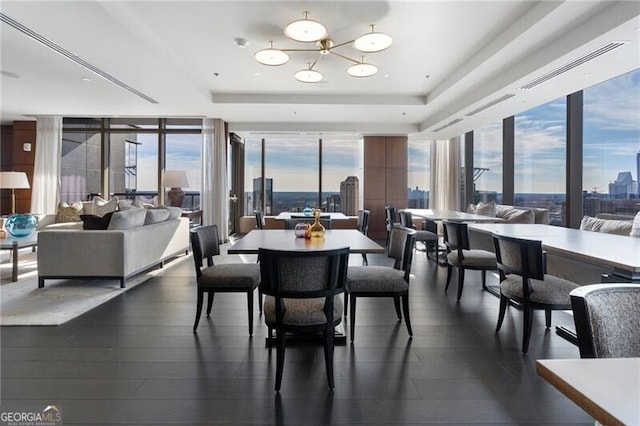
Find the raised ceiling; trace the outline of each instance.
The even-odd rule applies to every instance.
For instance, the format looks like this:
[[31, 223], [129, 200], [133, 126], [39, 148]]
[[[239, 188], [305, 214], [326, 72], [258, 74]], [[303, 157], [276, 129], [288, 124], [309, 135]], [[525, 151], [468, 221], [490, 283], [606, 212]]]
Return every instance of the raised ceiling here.
[[[218, 117], [230, 123], [230, 129], [240, 132], [346, 132], [364, 134], [407, 134], [440, 139], [454, 136], [640, 67], [640, 2], [554, 1], [279, 1], [4, 1], [0, 5], [4, 21], [12, 20], [14, 25], [1, 22], [1, 115], [3, 123], [43, 115], [120, 117]], [[344, 71], [350, 64], [336, 57], [322, 57], [319, 63], [326, 80], [315, 85], [296, 81], [292, 74], [314, 60], [314, 54], [295, 53], [287, 65], [275, 67], [260, 66], [252, 56], [272, 40], [280, 47], [303, 47], [283, 35], [283, 26], [302, 17], [303, 10], [327, 26], [333, 41], [351, 40], [368, 31], [370, 24], [393, 37], [392, 48], [366, 57], [380, 69], [377, 75], [369, 78], [352, 78]], [[577, 60], [580, 64], [528, 90], [520, 87]], [[71, 54], [133, 90], [126, 90], [69, 59]], [[66, 57], [17, 30], [19, 25], [65, 50]], [[623, 42], [590, 60], [588, 55], [613, 42]], [[353, 46], [343, 46], [344, 55], [359, 57]], [[249, 41], [243, 49], [235, 41], [238, 37]]]

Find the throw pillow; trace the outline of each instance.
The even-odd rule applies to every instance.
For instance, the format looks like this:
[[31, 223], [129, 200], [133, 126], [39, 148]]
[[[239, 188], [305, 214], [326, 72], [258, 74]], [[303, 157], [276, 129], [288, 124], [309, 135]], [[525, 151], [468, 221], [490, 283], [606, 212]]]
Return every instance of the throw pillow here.
[[629, 236], [631, 231], [633, 223], [629, 221], [621, 220], [602, 220], [602, 224], [598, 232], [615, 234], [620, 235]]
[[145, 209], [137, 208], [132, 208], [122, 211], [114, 212], [108, 227], [107, 229], [112, 230], [125, 230], [130, 229], [136, 227], [143, 226], [145, 221], [146, 213]]
[[169, 218], [170, 214], [169, 210], [162, 208], [156, 208], [154, 209], [144, 209], [146, 213], [144, 224], [145, 225], [162, 222], [166, 221]]
[[602, 220], [589, 216], [583, 216], [583, 217], [580, 224], [580, 230], [593, 231], [597, 232], [599, 231], [601, 226], [602, 226]]
[[633, 237], [640, 237], [640, 210], [636, 215], [632, 224], [632, 229], [629, 235]]
[[467, 208], [467, 213], [475, 214], [476, 212], [476, 205], [474, 204], [469, 204]]
[[167, 206], [163, 206], [163, 208], [168, 210], [170, 212], [169, 216], [167, 220], [173, 220], [181, 217], [183, 210], [181, 207]]
[[496, 215], [496, 206], [495, 201], [491, 201], [487, 203], [485, 203], [481, 201], [477, 205], [475, 209], [475, 214], [493, 217], [497, 216]]
[[55, 219], [55, 223], [77, 222], [81, 220], [80, 215], [83, 206], [81, 202], [77, 202], [70, 205], [66, 203], [59, 203]]
[[102, 216], [90, 215], [81, 215], [80, 218], [83, 223], [83, 230], [104, 230], [108, 229], [113, 213], [113, 211]]
[[504, 218], [508, 224], [509, 223], [532, 224], [535, 222], [535, 215], [533, 211], [529, 209], [519, 209], [513, 208], [504, 213]]
[[93, 214], [97, 216], [103, 216], [107, 213], [116, 211], [118, 206], [118, 197], [113, 197], [109, 200], [105, 200], [97, 196], [93, 198]]

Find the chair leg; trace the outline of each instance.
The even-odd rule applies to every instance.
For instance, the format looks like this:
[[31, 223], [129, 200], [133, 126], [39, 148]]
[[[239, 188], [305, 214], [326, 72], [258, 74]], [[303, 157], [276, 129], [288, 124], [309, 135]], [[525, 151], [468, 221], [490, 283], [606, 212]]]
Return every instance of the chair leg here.
[[215, 292], [209, 290], [208, 295], [207, 309], [206, 314], [209, 319], [212, 308], [214, 299]]
[[366, 253], [362, 253], [362, 254], [363, 263], [366, 267], [368, 264], [367, 254]]
[[522, 350], [523, 354], [528, 352], [529, 343], [531, 334], [533, 318], [532, 319], [533, 314], [533, 310], [527, 307], [523, 307], [524, 319], [523, 341]]
[[277, 365], [275, 391], [279, 392], [281, 387], [283, 372], [285, 352], [286, 339], [285, 332], [282, 330], [276, 329], [276, 338], [277, 354], [276, 361]]
[[395, 309], [397, 314], [398, 320], [402, 320], [402, 315], [400, 305], [400, 296], [395, 295], [394, 297], [393, 295]]
[[193, 328], [193, 332], [195, 332], [198, 326], [202, 310], [203, 301], [204, 297], [204, 291], [199, 288], [198, 287], [197, 294], [196, 311], [196, 315], [194, 324]]
[[349, 299], [349, 295], [347, 291], [346, 290], [343, 294], [343, 299], [344, 299], [343, 303], [344, 309], [344, 317], [346, 318], [348, 314], [348, 307]]
[[413, 336], [409, 312], [409, 296], [407, 291], [407, 294], [402, 296], [402, 304], [405, 320], [405, 322], [409, 336]]
[[552, 310], [550, 309], [545, 309], [545, 321], [546, 327], [548, 330], [551, 326], [551, 322]]
[[324, 333], [324, 348], [325, 362], [327, 377], [328, 382], [330, 389], [334, 390], [334, 377], [333, 364], [334, 342], [334, 327], [330, 323]]
[[464, 280], [465, 274], [465, 270], [463, 267], [459, 267], [458, 270], [458, 283], [457, 300], [459, 301], [461, 298], [463, 290]]
[[262, 314], [263, 306], [263, 295], [261, 290], [259, 290], [258, 293], [259, 299], [258, 297], [259, 307], [259, 313]]
[[495, 332], [499, 332], [500, 329], [504, 319], [509, 300], [507, 297], [501, 294], [500, 297], [499, 314], [498, 321]]
[[445, 289], [445, 293], [446, 293], [449, 287], [451, 279], [452, 273], [452, 265], [448, 264], [447, 267], [447, 279]]
[[486, 270], [483, 270], [481, 271], [482, 275], [482, 289], [486, 289]]
[[253, 313], [254, 295], [253, 290], [247, 292], [247, 301], [248, 313], [249, 331], [249, 335], [252, 336], [253, 332]]
[[350, 306], [350, 339], [352, 344], [354, 340], [355, 330], [355, 321], [356, 301], [356, 297], [353, 295], [351, 295]]

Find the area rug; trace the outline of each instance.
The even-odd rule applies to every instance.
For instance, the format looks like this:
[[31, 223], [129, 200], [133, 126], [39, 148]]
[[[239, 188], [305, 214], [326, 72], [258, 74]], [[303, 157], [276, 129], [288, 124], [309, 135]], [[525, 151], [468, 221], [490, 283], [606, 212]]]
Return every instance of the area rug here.
[[36, 254], [29, 249], [20, 251], [18, 281], [11, 283], [11, 263], [3, 251], [0, 261], [0, 326], [52, 326], [62, 324], [90, 310], [143, 283], [151, 278], [184, 261], [188, 260], [192, 261], [192, 256], [180, 256], [168, 261], [162, 269], [154, 269], [130, 278], [126, 281], [126, 288], [121, 289], [119, 280], [47, 280], [44, 288], [37, 288], [37, 269]]

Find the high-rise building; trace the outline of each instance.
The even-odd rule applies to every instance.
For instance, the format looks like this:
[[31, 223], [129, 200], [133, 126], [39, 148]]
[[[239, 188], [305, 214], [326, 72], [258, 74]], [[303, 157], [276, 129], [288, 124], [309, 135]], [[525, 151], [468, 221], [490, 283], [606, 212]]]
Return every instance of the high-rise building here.
[[627, 171], [628, 172], [619, 172], [617, 177], [615, 181], [609, 184], [609, 194], [610, 198], [630, 198], [631, 194], [635, 194], [637, 190], [636, 189], [632, 177], [631, 172]]
[[636, 181], [638, 198], [640, 198], [640, 152], [639, 150], [636, 156]]
[[357, 216], [359, 205], [359, 180], [357, 176], [348, 176], [345, 181], [340, 182], [340, 200], [342, 213], [348, 216]]
[[[262, 210], [262, 178], [258, 177], [253, 179], [253, 210]], [[271, 214], [272, 207], [273, 203], [272, 180], [271, 178], [265, 178], [266, 186], [265, 197], [266, 201], [264, 209], [264, 214]]]

